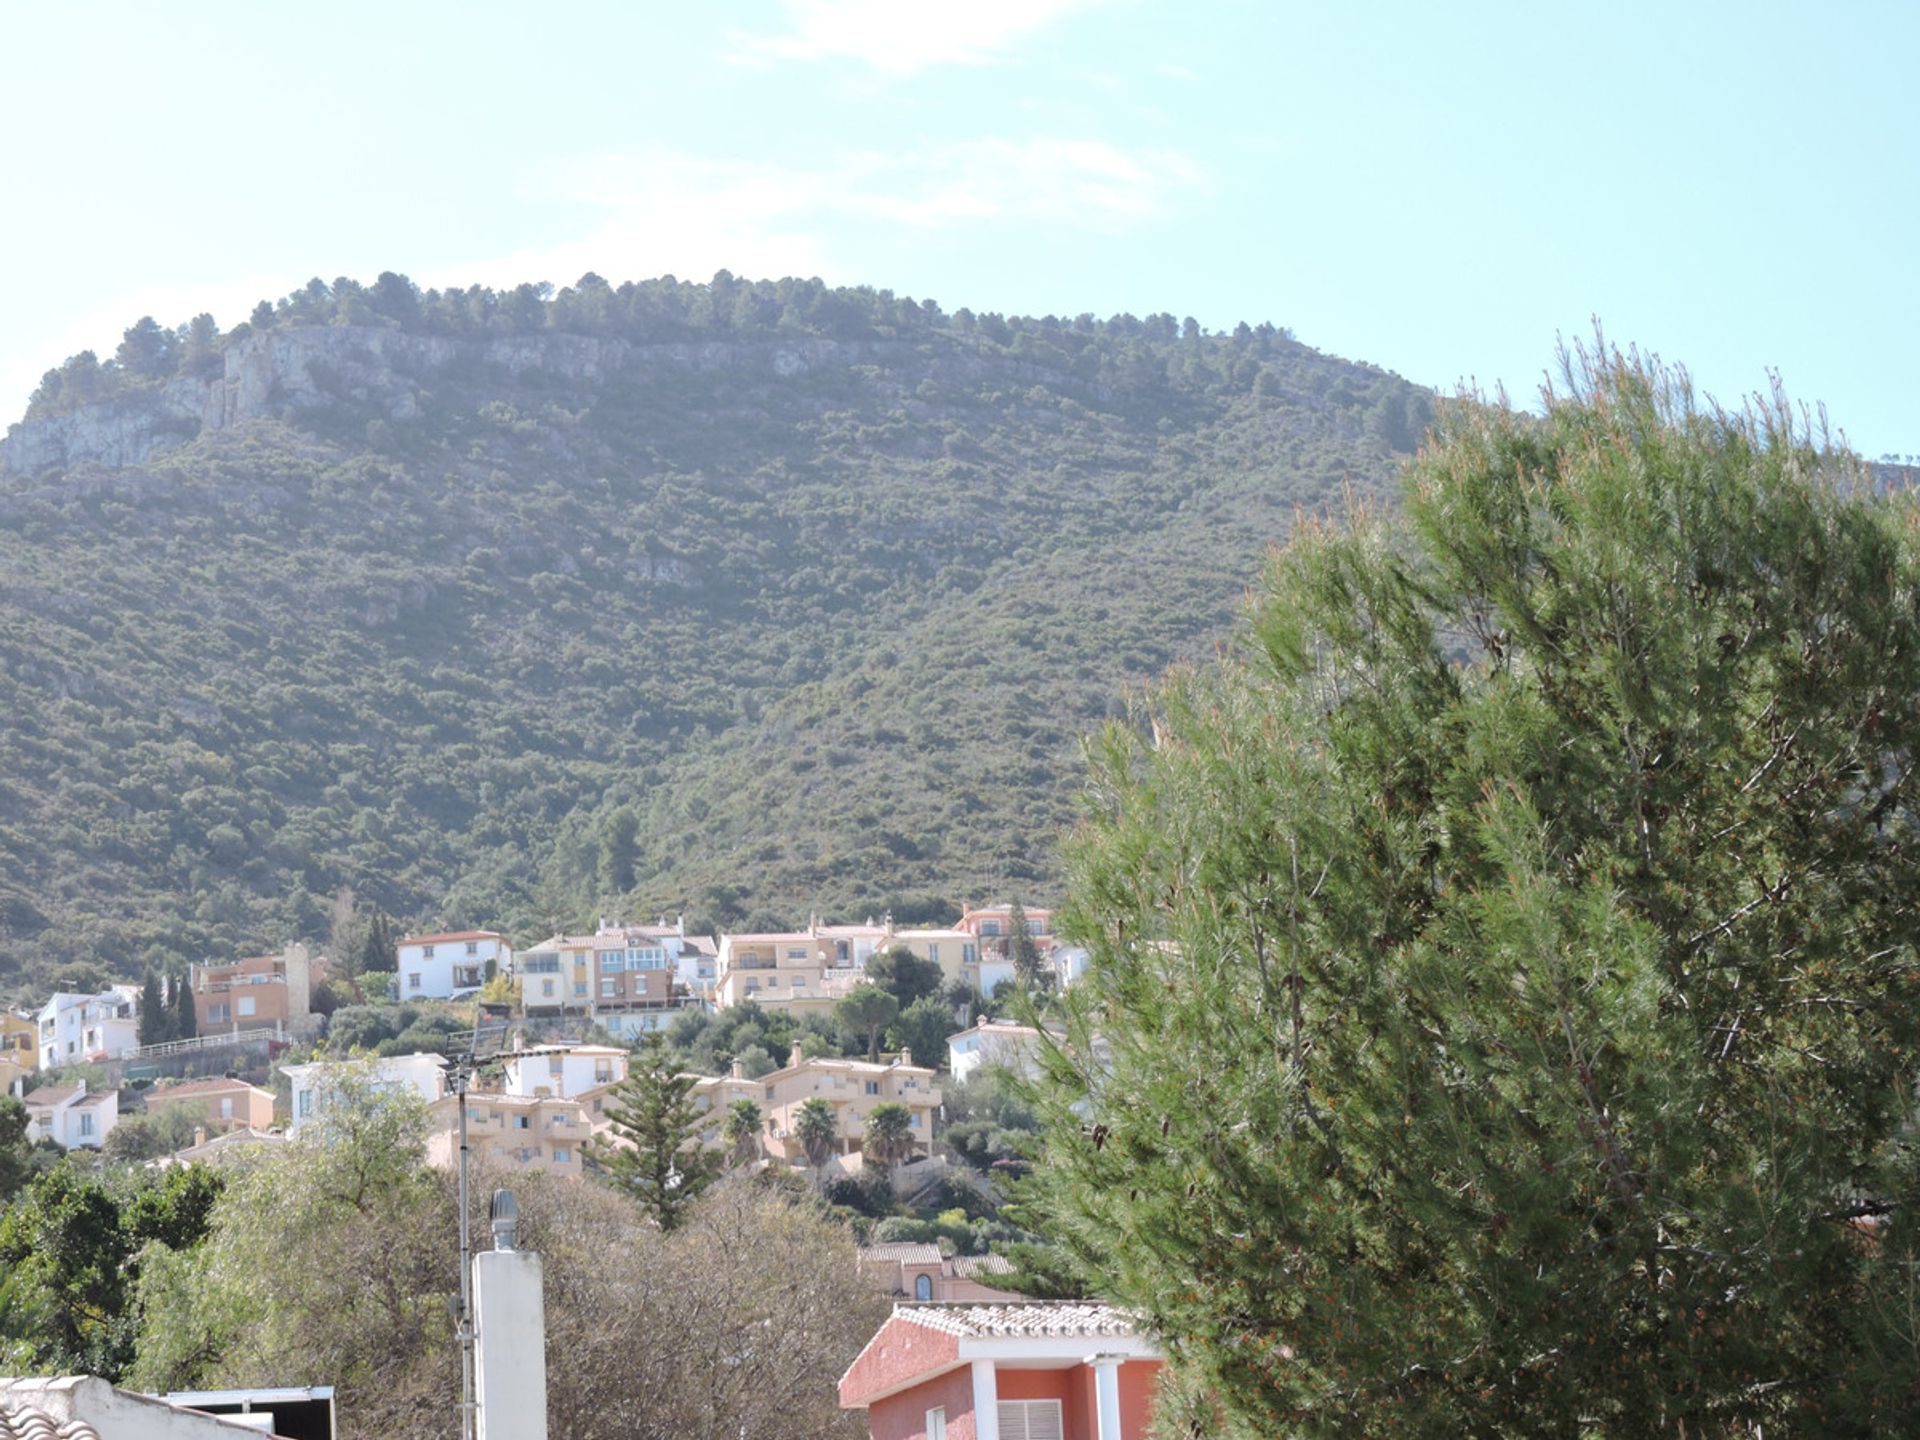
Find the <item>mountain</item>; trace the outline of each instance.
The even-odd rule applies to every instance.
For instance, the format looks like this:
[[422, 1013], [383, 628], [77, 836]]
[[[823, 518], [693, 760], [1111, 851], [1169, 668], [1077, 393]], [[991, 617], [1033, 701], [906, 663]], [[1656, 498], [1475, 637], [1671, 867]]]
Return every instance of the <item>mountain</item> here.
[[323, 936], [340, 887], [408, 923], [498, 925], [522, 939], [608, 908], [682, 911], [699, 924], [796, 923], [808, 913], [934, 917], [965, 896], [1057, 896], [1056, 839], [1073, 816], [1079, 738], [1124, 703], [1125, 688], [1217, 643], [1266, 550], [1297, 514], [1380, 494], [1429, 415], [1427, 394], [1382, 370], [1325, 356], [1269, 325], [1209, 335], [1170, 316], [1016, 319], [805, 281], [751, 282], [716, 279], [423, 293], [400, 276], [309, 285], [222, 334], [206, 316], [172, 331], [143, 319], [110, 361], [82, 354], [49, 374], [0, 451], [0, 989], [31, 990], [68, 961], [125, 973]]

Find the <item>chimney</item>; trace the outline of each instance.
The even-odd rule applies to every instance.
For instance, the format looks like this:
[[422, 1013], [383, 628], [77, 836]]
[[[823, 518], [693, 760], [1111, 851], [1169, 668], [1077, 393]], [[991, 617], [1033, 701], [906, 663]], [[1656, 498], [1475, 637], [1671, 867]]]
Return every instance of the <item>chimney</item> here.
[[546, 1353], [541, 1259], [536, 1253], [517, 1248], [517, 1209], [510, 1191], [496, 1190], [489, 1210], [496, 1248], [475, 1255], [472, 1266], [477, 1440], [547, 1440]]
[[205, 1145], [207, 1138], [207, 1133], [204, 1126], [196, 1126], [194, 1130], [194, 1138], [193, 1143], [196, 1148]]
[[801, 1065], [805, 1059], [801, 1043], [795, 1042], [791, 1048], [788, 1063], [791, 1068]]
[[730, 1064], [730, 1078], [737, 1080], [745, 1080], [742, 1062], [736, 1058]]
[[289, 1019], [298, 1019], [309, 1015], [311, 1007], [311, 981], [312, 973], [310, 952], [304, 944], [295, 942], [284, 951], [283, 962], [287, 990]]

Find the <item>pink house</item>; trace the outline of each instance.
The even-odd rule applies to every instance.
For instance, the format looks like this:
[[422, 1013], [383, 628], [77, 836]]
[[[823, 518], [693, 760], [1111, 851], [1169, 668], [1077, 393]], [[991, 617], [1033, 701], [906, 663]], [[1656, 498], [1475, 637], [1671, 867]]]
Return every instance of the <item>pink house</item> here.
[[1160, 1352], [1126, 1312], [1095, 1303], [1027, 1301], [1007, 1303], [900, 1304], [839, 1381], [842, 1407], [867, 1409], [871, 1440], [1144, 1440], [1161, 1366]]

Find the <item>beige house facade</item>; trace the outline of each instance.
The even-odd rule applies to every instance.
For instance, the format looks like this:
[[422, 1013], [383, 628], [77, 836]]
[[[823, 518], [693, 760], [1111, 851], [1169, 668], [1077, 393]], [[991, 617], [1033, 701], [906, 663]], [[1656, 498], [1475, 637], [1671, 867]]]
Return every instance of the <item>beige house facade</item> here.
[[167, 1107], [190, 1110], [200, 1126], [214, 1134], [236, 1129], [267, 1130], [274, 1122], [275, 1096], [273, 1092], [236, 1079], [211, 1079], [157, 1086], [145, 1095], [145, 1108], [154, 1114]]
[[[802, 1166], [808, 1161], [798, 1136], [799, 1110], [810, 1099], [821, 1098], [833, 1109], [836, 1121], [835, 1154], [850, 1155], [861, 1152], [868, 1115], [879, 1105], [896, 1102], [907, 1108], [916, 1154], [930, 1154], [935, 1116], [942, 1099], [935, 1071], [901, 1062], [875, 1064], [849, 1059], [800, 1056], [796, 1050], [787, 1066], [755, 1081], [737, 1073], [723, 1077], [702, 1077], [693, 1092], [720, 1121], [736, 1099], [750, 1099], [762, 1109], [763, 1121], [762, 1147], [770, 1158]], [[707, 1143], [720, 1143], [718, 1122], [702, 1133]]]

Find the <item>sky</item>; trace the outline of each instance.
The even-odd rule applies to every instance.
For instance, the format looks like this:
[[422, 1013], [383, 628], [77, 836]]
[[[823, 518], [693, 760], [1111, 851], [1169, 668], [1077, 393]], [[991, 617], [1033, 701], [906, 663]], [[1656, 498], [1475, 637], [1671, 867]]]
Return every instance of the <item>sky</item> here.
[[1243, 0], [730, 0], [726, 3], [237, 3], [0, 3], [0, 418], [16, 417], [42, 372], [84, 347], [107, 355], [141, 314], [173, 325], [207, 310], [225, 327], [310, 279], [402, 271], [424, 286], [678, 277], [807, 275], [1001, 313], [1195, 316], [1208, 329], [1272, 320], [1309, 344], [1449, 391], [1464, 381], [1531, 401], [1562, 340], [1604, 334], [1688, 367], [1700, 387], [1730, 405], [1778, 377], [1868, 456], [1920, 452], [1920, 128], [1910, 75], [1920, 48], [1920, 4], [1858, 3], [1368, 4]]

